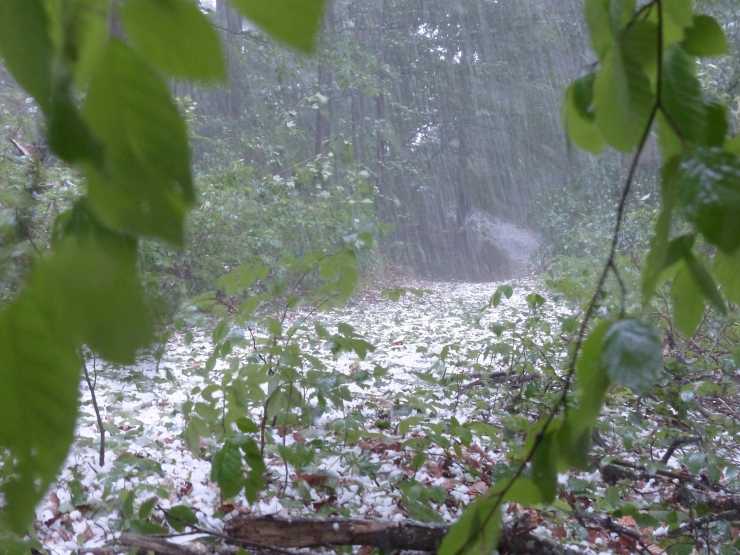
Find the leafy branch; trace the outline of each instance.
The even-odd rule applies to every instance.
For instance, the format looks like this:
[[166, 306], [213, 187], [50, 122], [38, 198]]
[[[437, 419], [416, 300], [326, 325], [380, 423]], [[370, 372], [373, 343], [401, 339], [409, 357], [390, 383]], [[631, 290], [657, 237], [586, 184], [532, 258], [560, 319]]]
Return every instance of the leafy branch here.
[[[698, 82], [691, 72], [691, 60], [684, 50], [715, 53], [721, 50], [723, 37], [711, 18], [690, 15], [689, 19], [674, 5], [670, 6], [673, 20], [683, 18], [686, 38], [681, 47], [672, 45], [670, 67], [666, 53], [666, 7], [662, 0], [653, 0], [631, 13], [613, 6], [610, 2], [586, 1], [586, 12], [594, 47], [602, 66], [599, 72], [577, 80], [566, 93], [565, 123], [572, 139], [585, 149], [598, 153], [606, 143], [623, 150], [636, 146], [620, 196], [608, 253], [582, 317], [569, 359], [560, 396], [534, 427], [523, 456], [510, 477], [503, 483], [496, 485], [470, 507], [446, 537], [440, 552], [447, 555], [490, 550], [496, 546], [501, 528], [501, 506], [506, 501], [516, 501], [524, 504], [549, 503], [555, 498], [557, 467], [586, 467], [585, 454], [590, 445], [591, 426], [600, 412], [607, 388], [613, 380], [641, 394], [651, 388], [662, 365], [659, 338], [651, 327], [633, 319], [625, 319], [627, 290], [617, 265], [617, 253], [627, 205], [640, 161], [657, 118], [661, 114], [680, 145], [672, 150], [664, 147], [667, 166], [682, 176], [679, 155], [699, 143], [717, 141], [707, 123], [694, 121], [681, 113], [691, 108], [709, 120], [711, 108], [702, 104]], [[669, 215], [658, 222], [662, 250], [652, 255], [645, 273], [655, 284], [660, 273], [679, 260], [684, 260], [714, 305], [721, 306], [722, 302], [709, 276], [690, 250], [694, 237], [671, 250], [667, 238], [670, 228], [665, 222]], [[617, 280], [621, 297], [619, 320], [600, 324], [586, 340], [610, 274]], [[727, 233], [706, 219], [695, 218], [694, 222], [708, 240], [729, 251], [736, 247], [735, 242], [726, 240]], [[655, 58], [654, 95], [650, 92], [651, 82], [641, 66], [654, 55], [639, 49], [653, 33]], [[583, 394], [575, 414], [568, 414], [572, 386], [577, 374]], [[691, 25], [701, 18], [707, 31], [700, 37]], [[696, 106], [685, 106], [686, 93], [670, 88], [685, 87]], [[672, 210], [671, 193], [664, 191], [664, 203]], [[679, 125], [675, 113], [681, 114], [681, 123], [689, 127], [688, 132]], [[671, 72], [671, 84], [666, 83], [666, 66]], [[669, 107], [666, 103], [665, 91], [672, 93]], [[688, 39], [712, 44], [699, 46]], [[676, 75], [689, 79], [687, 85]], [[723, 215], [721, 207], [711, 208]]]

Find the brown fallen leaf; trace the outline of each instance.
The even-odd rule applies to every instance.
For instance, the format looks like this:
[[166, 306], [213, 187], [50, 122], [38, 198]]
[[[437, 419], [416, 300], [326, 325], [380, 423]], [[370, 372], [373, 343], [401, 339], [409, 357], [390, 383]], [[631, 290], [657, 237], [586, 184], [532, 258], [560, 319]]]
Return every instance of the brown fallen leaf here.
[[93, 539], [95, 536], [94, 532], [92, 530], [88, 525], [84, 531], [80, 534], [78, 536], [78, 543], [84, 543]]
[[234, 511], [236, 507], [233, 503], [224, 503], [219, 506], [219, 512], [226, 514], [230, 513]]
[[567, 536], [567, 531], [564, 526], [561, 525], [556, 527], [551, 530], [551, 533], [553, 537], [559, 540], [564, 540]]
[[179, 488], [178, 493], [179, 497], [187, 496], [191, 493], [193, 489], [193, 484], [189, 481], [187, 481]]
[[328, 480], [328, 476], [324, 474], [313, 474], [307, 473], [305, 474], [299, 473], [296, 474], [296, 479], [306, 482], [309, 486], [313, 487], [317, 487], [322, 486], [326, 484]]
[[622, 526], [627, 528], [631, 528], [638, 529], [637, 523], [633, 517], [628, 515], [626, 515], [617, 519], [617, 523]]
[[50, 504], [52, 508], [52, 513], [57, 514], [59, 510], [60, 502], [59, 498], [56, 492], [54, 491], [53, 491], [49, 494], [48, 499]]
[[479, 495], [485, 493], [489, 489], [487, 484], [485, 482], [481, 481], [477, 481], [471, 486], [470, 490], [475, 494]]

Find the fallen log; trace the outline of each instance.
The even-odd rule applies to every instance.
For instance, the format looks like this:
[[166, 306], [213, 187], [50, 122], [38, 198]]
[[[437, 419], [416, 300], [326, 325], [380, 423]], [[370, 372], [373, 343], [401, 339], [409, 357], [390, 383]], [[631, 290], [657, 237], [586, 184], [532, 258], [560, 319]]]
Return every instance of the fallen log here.
[[656, 478], [662, 478], [668, 480], [674, 480], [680, 483], [688, 482], [700, 488], [708, 490], [714, 489], [716, 486], [701, 478], [694, 477], [687, 472], [676, 472], [668, 470], [658, 469], [649, 470], [647, 467], [626, 461], [614, 460], [609, 463], [601, 466], [599, 469], [603, 480], [608, 484], [612, 485], [622, 479], [632, 480]]
[[668, 532], [668, 537], [675, 537], [690, 533], [696, 530], [700, 530], [710, 523], [722, 520], [730, 522], [740, 522], [740, 510], [732, 510], [721, 513], [715, 514], [710, 514], [700, 518], [688, 521], [682, 524], [677, 528]]
[[179, 545], [169, 542], [166, 538], [162, 538], [123, 533], [116, 543], [123, 546], [136, 549], [137, 552], [148, 553], [152, 552], [158, 555], [197, 555], [197, 552], [185, 546]]
[[[409, 521], [397, 522], [334, 518], [321, 520], [301, 518], [291, 519], [272, 517], [258, 517], [240, 516], [225, 524], [225, 535], [239, 543], [249, 546], [261, 546], [285, 549], [358, 545], [375, 547], [385, 551], [400, 550], [409, 550], [433, 552], [437, 550], [449, 527], [442, 525], [430, 525]], [[531, 526], [515, 523], [504, 527], [498, 548], [501, 553], [520, 554], [569, 555], [574, 552], [550, 540], [533, 536]]]
[[740, 495], [726, 494], [709, 491], [697, 490], [684, 484], [679, 487], [675, 497], [678, 502], [687, 507], [695, 507], [700, 506], [711, 511], [716, 513], [725, 512], [740, 512]]
[[303, 518], [289, 519], [270, 517], [251, 517], [245, 516], [233, 520], [226, 524], [225, 535], [248, 544], [288, 548], [300, 548], [345, 545], [365, 545], [378, 547], [382, 549], [412, 549], [426, 551], [435, 551], [448, 528], [441, 526], [433, 526], [409, 522], [401, 523], [355, 519], [332, 519], [320, 520]]

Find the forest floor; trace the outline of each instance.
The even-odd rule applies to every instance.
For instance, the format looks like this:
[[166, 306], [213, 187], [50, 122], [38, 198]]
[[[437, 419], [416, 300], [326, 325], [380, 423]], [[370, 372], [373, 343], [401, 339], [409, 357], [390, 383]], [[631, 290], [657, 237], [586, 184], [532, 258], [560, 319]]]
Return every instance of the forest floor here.
[[[557, 389], [560, 380], [553, 371], [563, 354], [557, 340], [571, 312], [566, 305], [549, 299], [535, 311], [537, 280], [525, 279], [513, 283], [513, 295], [492, 307], [490, 301], [499, 284], [434, 283], [418, 282], [403, 284], [418, 291], [393, 302], [378, 291], [368, 291], [345, 307], [318, 315], [327, 328], [346, 322], [377, 348], [363, 360], [347, 353], [334, 357], [325, 342], [307, 341], [304, 347], [338, 373], [366, 378], [351, 386], [352, 400], [319, 416], [309, 428], [276, 431], [266, 449], [267, 485], [253, 504], [242, 496], [224, 501], [210, 478], [210, 462], [194, 454], [184, 438], [183, 403], [218, 377], [219, 365], [208, 376], [202, 369], [212, 349], [208, 333], [198, 333], [188, 342], [183, 334], [174, 336], [159, 367], [148, 361], [125, 369], [89, 364], [106, 432], [106, 463], [99, 467], [99, 434], [88, 388], [80, 389], [83, 400], [76, 441], [61, 476], [37, 510], [36, 534], [44, 549], [53, 554], [79, 553], [113, 544], [125, 527], [141, 528], [136, 515], [155, 523], [169, 506], [186, 505], [194, 509], [201, 529], [219, 533], [234, 515], [335, 516], [448, 523], [454, 521], [466, 505], [489, 488], [493, 480], [508, 469], [507, 452], [524, 441], [526, 426], [536, 417], [539, 402]], [[540, 511], [509, 505], [506, 519], [526, 517], [531, 532], [582, 553], [631, 553], [643, 548], [662, 553], [655, 543], [668, 530], [669, 510], [658, 503], [677, 503], [679, 477], [703, 476], [700, 461], [691, 468], [692, 444], [680, 445], [662, 468], [664, 477], [625, 464], [643, 464], [648, 437], [654, 442], [649, 455], [660, 461], [671, 438], [654, 439], [662, 419], [642, 418], [649, 406], [635, 406], [633, 397], [625, 396], [609, 410], [607, 427], [632, 438], [617, 445], [607, 431], [599, 441], [601, 452], [620, 455], [614, 470], [633, 480], [622, 487], [604, 483], [604, 470], [560, 476], [561, 494], [554, 508]], [[738, 437], [732, 433], [716, 446], [725, 460], [739, 461]], [[279, 446], [301, 448], [306, 457], [298, 466], [287, 464], [279, 455]], [[711, 480], [727, 485], [738, 479], [726, 468]], [[202, 534], [173, 537], [180, 544], [202, 538]], [[625, 511], [614, 517], [616, 507], [636, 507]], [[520, 342], [513, 350], [504, 344]]]

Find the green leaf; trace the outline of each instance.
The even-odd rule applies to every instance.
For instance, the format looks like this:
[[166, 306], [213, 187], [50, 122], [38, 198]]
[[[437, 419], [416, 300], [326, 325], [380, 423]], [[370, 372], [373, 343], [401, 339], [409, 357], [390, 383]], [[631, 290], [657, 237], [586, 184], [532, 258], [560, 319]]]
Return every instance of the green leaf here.
[[127, 0], [121, 12], [127, 35], [132, 45], [152, 64], [175, 77], [206, 81], [221, 81], [225, 79], [226, 71], [220, 38], [210, 21], [191, 0]]
[[584, 8], [586, 19], [590, 32], [592, 47], [599, 59], [603, 59], [613, 44], [613, 39], [608, 11], [608, 0], [585, 0]]
[[668, 121], [663, 113], [659, 112], [656, 117], [658, 134], [658, 142], [663, 160], [670, 160], [679, 156], [683, 153], [683, 145], [679, 137], [676, 133], [673, 127]]
[[505, 501], [511, 501], [519, 503], [525, 506], [533, 506], [544, 502], [542, 492], [538, 484], [529, 478], [519, 477], [514, 483], [505, 495]]
[[120, 515], [126, 519], [131, 519], [134, 515], [134, 510], [135, 494], [133, 490], [126, 490], [120, 493]]
[[563, 109], [563, 121], [569, 137], [577, 146], [596, 155], [604, 149], [605, 143], [601, 133], [595, 123], [595, 116], [592, 109], [593, 99], [593, 84], [595, 80], [595, 75], [592, 74], [577, 80], [567, 89]]
[[40, 552], [43, 548], [38, 542], [37, 540], [24, 539], [19, 536], [0, 529], [0, 553], [7, 555], [27, 555], [35, 550]]
[[584, 8], [587, 22], [590, 32], [592, 46], [599, 59], [602, 61], [614, 44], [617, 37], [626, 23], [630, 20], [635, 6], [635, 0], [586, 0]]
[[499, 306], [503, 299], [503, 297], [510, 299], [513, 294], [513, 287], [509, 285], [504, 285], [497, 287], [489, 302], [489, 307], [495, 307]]
[[254, 440], [248, 440], [242, 446], [250, 471], [244, 484], [245, 494], [250, 503], [254, 503], [257, 499], [259, 493], [265, 486], [265, 481], [263, 476], [267, 469], [258, 445]]
[[683, 49], [676, 45], [668, 49], [664, 55], [663, 86], [662, 95], [662, 108], [667, 113], [668, 121], [677, 127], [679, 136], [690, 142], [703, 144], [707, 136], [707, 110], [703, 100], [701, 86], [696, 76], [694, 59], [688, 55]]
[[402, 501], [405, 508], [411, 518], [421, 522], [442, 522], [442, 519], [438, 511], [431, 506], [430, 502], [444, 502], [445, 492], [437, 487], [426, 487], [413, 480], [401, 482], [399, 487], [403, 493]]
[[637, 20], [623, 31], [619, 43], [625, 58], [639, 65], [652, 82], [653, 76], [657, 76], [657, 64], [658, 54], [657, 50], [658, 28], [657, 23], [650, 21]]
[[200, 447], [200, 438], [203, 436], [208, 435], [208, 426], [201, 418], [191, 418], [188, 422], [187, 426], [183, 432], [183, 437], [188, 447], [194, 456], [198, 457], [201, 456]]
[[712, 276], [707, 270], [701, 261], [692, 253], [689, 251], [685, 257], [686, 264], [695, 282], [701, 291], [704, 297], [724, 316], [727, 312], [726, 307]]
[[733, 303], [740, 305], [740, 249], [734, 253], [728, 255], [720, 251], [716, 253], [714, 268], [714, 273], [721, 285], [725, 297]]
[[64, 161], [71, 163], [87, 161], [94, 165], [102, 164], [102, 150], [69, 94], [59, 92], [53, 97], [52, 106], [48, 120], [48, 135], [49, 145], [56, 154]]
[[248, 289], [257, 281], [266, 278], [269, 273], [269, 268], [260, 262], [243, 264], [217, 280], [217, 285], [224, 290], [227, 295], [233, 295], [244, 292]]
[[259, 427], [250, 419], [245, 417], [241, 417], [236, 420], [236, 424], [239, 430], [244, 433], [255, 433], [259, 431]]
[[242, 489], [244, 482], [242, 472], [242, 455], [239, 447], [230, 443], [226, 443], [213, 457], [211, 469], [211, 479], [216, 482], [220, 489], [222, 497], [227, 498], [235, 497]]
[[0, 54], [3, 58], [7, 67], [21, 86], [31, 94], [45, 111], [50, 107], [52, 92], [52, 66], [54, 50], [50, 35], [49, 23], [44, 0], [3, 0], [0, 4]]
[[708, 241], [729, 254], [740, 248], [740, 158], [733, 154], [714, 147], [696, 149], [682, 159], [678, 180], [679, 199], [688, 220], [694, 223]]
[[609, 13], [612, 32], [616, 35], [632, 20], [636, 6], [636, 0], [609, 0]]
[[694, 234], [684, 234], [673, 239], [669, 242], [666, 250], [666, 254], [664, 262], [664, 269], [668, 269], [677, 263], [690, 257], [691, 253], [696, 237]]
[[189, 526], [196, 525], [198, 521], [197, 517], [190, 507], [183, 505], [179, 505], [171, 508], [165, 512], [166, 519], [169, 525], [177, 531], [180, 532]]
[[167, 534], [168, 530], [162, 526], [148, 520], [137, 519], [132, 521], [131, 521], [130, 525], [132, 530], [140, 534], [147, 535], [162, 535]]
[[707, 122], [706, 123], [704, 142], [707, 146], [716, 146], [720, 147], [724, 145], [729, 128], [727, 113], [727, 109], [725, 105], [719, 102], [711, 102], [706, 105]]
[[235, 7], [245, 16], [275, 38], [293, 47], [305, 52], [312, 52], [315, 48], [317, 35], [322, 23], [325, 9], [326, 0], [272, 0], [268, 2], [261, 0], [231, 0]]
[[679, 160], [675, 158], [665, 164], [661, 173], [661, 198], [662, 206], [655, 227], [655, 231], [650, 246], [642, 276], [642, 301], [645, 306], [654, 295], [661, 274], [665, 268], [669, 245], [669, 240], [672, 222], [672, 215], [676, 202], [676, 182], [678, 174]]
[[59, 12], [51, 16], [57, 29], [65, 35], [58, 40], [64, 44], [60, 49], [66, 63], [70, 65], [70, 70], [74, 75], [74, 83], [82, 90], [86, 90], [89, 80], [101, 57], [109, 38], [110, 10], [110, 3], [101, 2], [97, 0], [66, 0], [62, 2], [47, 2], [47, 6], [53, 13], [56, 8]]
[[147, 500], [141, 504], [138, 513], [139, 519], [143, 520], [148, 519], [151, 513], [158, 501], [158, 497], [152, 497]]
[[407, 294], [407, 290], [404, 288], [399, 287], [395, 288], [385, 289], [382, 292], [382, 296], [394, 302], [397, 302], [403, 297]]
[[322, 260], [319, 265], [319, 273], [324, 283], [318, 293], [323, 296], [333, 297], [335, 301], [340, 303], [346, 301], [354, 291], [359, 278], [359, 274], [356, 255], [353, 250], [344, 249]]
[[638, 320], [632, 319], [626, 319], [615, 322], [611, 325], [605, 336], [601, 359], [602, 364], [606, 369], [611, 380], [631, 389], [638, 394], [647, 393], [657, 382], [662, 371], [663, 363], [660, 337], [654, 328]]
[[692, 24], [694, 17], [693, 0], [672, 0], [663, 3], [663, 9], [665, 13], [672, 21], [676, 25], [682, 28], [688, 27]]
[[694, 59], [689, 56], [678, 45], [667, 50], [664, 62], [663, 96], [662, 111], [659, 115], [659, 139], [663, 157], [668, 160], [683, 153], [684, 145], [681, 141], [710, 146], [721, 146], [725, 143], [728, 127], [726, 108], [723, 104], [716, 102], [705, 103], [700, 84], [696, 76]]
[[603, 367], [601, 356], [603, 351], [605, 337], [612, 324], [609, 320], [599, 323], [584, 342], [577, 362], [576, 375], [579, 393], [579, 404], [576, 414], [575, 421], [582, 427], [590, 427], [599, 415], [607, 391], [610, 384], [609, 376]]
[[498, 497], [482, 496], [470, 505], [456, 523], [451, 526], [438, 551], [438, 555], [462, 555], [466, 554], [475, 555], [491, 553], [497, 546], [500, 538], [502, 523], [501, 511], [498, 506]]
[[84, 109], [84, 115], [95, 136], [103, 143], [106, 159], [103, 168], [88, 167], [88, 188], [91, 205], [105, 225], [124, 232], [161, 238], [176, 244], [182, 244], [185, 211], [193, 204], [195, 196], [190, 168], [190, 156], [185, 125], [172, 99], [167, 85], [148, 65], [123, 43], [114, 40], [109, 43], [91, 82]]
[[610, 50], [603, 62], [594, 85], [594, 101], [596, 123], [607, 143], [621, 151], [630, 151], [639, 142], [649, 118], [654, 101], [649, 80], [642, 67], [641, 60], [633, 58], [627, 54], [627, 49], [620, 43]]
[[78, 203], [60, 222], [53, 255], [41, 263], [30, 283], [36, 292], [64, 311], [65, 326], [71, 336], [80, 343], [86, 344], [109, 360], [122, 363], [130, 363], [134, 361], [137, 350], [148, 345], [153, 338], [153, 326], [150, 312], [137, 273], [136, 243], [129, 238], [110, 231], [99, 224], [87, 209], [85, 203]]
[[692, 336], [702, 319], [704, 312], [704, 305], [703, 296], [701, 291], [688, 268], [684, 267], [679, 270], [674, 280], [671, 290], [671, 295], [673, 310], [673, 318], [679, 330], [688, 337]]
[[708, 57], [721, 56], [727, 53], [728, 49], [727, 39], [719, 23], [713, 17], [706, 15], [698, 15], [693, 18], [693, 25], [686, 30], [685, 38], [683, 44], [687, 52], [695, 56]]
[[535, 309], [540, 307], [545, 304], [546, 301], [545, 298], [540, 295], [535, 293], [530, 293], [532, 294], [527, 295], [526, 300], [528, 305], [530, 309]]
[[405, 435], [414, 427], [425, 421], [424, 420], [426, 419], [422, 416], [411, 416], [400, 421], [398, 429], [400, 435]]
[[[557, 432], [556, 443], [558, 451], [558, 468], [564, 470], [575, 468], [583, 470], [587, 470], [591, 464], [588, 456], [592, 441], [593, 425], [583, 420], [579, 414], [580, 410], [568, 413], [566, 418]], [[606, 372], [601, 372], [605, 376]]]
[[34, 507], [44, 494], [64, 461], [69, 447], [72, 443], [78, 407], [78, 395], [81, 364], [74, 344], [66, 333], [64, 313], [55, 305], [29, 288], [13, 303], [0, 312], [0, 420], [0, 462], [3, 468], [4, 479], [0, 482], [5, 504], [0, 513], [0, 528], [4, 525], [20, 535], [26, 533], [34, 514]]
[[740, 156], [740, 135], [737, 135], [729, 139], [728, 139], [725, 145], [725, 149], [729, 152], [734, 154]]
[[549, 504], [554, 500], [557, 490], [557, 455], [555, 437], [556, 439], [556, 431], [549, 430], [541, 440], [532, 460], [532, 477], [542, 495], [543, 502]]

